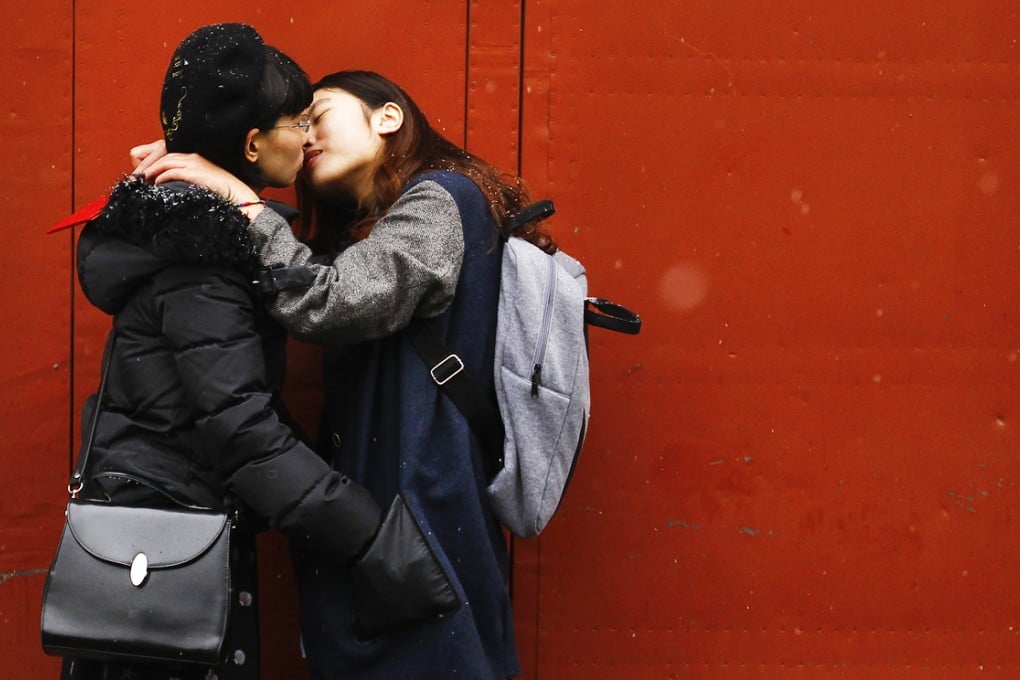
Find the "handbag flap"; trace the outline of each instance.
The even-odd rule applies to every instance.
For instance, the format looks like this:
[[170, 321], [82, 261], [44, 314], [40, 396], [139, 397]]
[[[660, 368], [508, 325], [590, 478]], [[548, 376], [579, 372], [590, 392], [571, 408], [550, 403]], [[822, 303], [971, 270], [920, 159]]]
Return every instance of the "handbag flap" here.
[[101, 560], [126, 566], [130, 565], [139, 553], [145, 554], [150, 569], [171, 567], [189, 562], [205, 553], [229, 525], [229, 518], [224, 512], [149, 508], [113, 505], [72, 499], [67, 506], [67, 525], [75, 539], [86, 551]]

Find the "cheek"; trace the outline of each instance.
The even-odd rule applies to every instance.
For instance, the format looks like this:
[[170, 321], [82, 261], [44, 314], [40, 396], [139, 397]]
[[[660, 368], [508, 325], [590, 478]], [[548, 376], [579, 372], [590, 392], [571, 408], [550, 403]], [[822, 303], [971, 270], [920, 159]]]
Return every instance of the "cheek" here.
[[321, 161], [325, 161], [322, 165], [330, 168], [334, 172], [340, 171], [349, 164], [350, 149], [339, 143], [339, 140], [334, 140], [334, 144], [324, 148]]
[[318, 132], [318, 142], [323, 148], [335, 153], [342, 154], [348, 153], [354, 144], [356, 139], [352, 134], [350, 128], [332, 119], [328, 124], [324, 125]]

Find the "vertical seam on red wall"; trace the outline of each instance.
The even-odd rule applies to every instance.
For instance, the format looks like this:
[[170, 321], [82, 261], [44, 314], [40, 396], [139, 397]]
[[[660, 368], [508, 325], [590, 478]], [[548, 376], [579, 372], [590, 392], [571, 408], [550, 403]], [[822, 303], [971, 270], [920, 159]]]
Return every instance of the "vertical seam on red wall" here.
[[[76, 240], [75, 235], [76, 230], [73, 228], [68, 231], [70, 260], [68, 270], [69, 317], [68, 332], [68, 478], [72, 474], [74, 462], [75, 420], [75, 320]], [[70, 199], [69, 214], [74, 212], [76, 201], [76, 95], [77, 51], [77, 1], [73, 0], [71, 10], [71, 51], [70, 96], [71, 107], [70, 116]]]
[[465, 0], [465, 32], [464, 55], [464, 91], [463, 102], [464, 106], [463, 115], [463, 128], [461, 144], [462, 148], [466, 149], [468, 141], [468, 130], [470, 103], [470, 93], [471, 75], [470, 70], [471, 48], [471, 18], [472, 14], [471, 10], [472, 0]]
[[525, 28], [526, 10], [526, 0], [521, 0], [520, 4], [519, 29], [518, 83], [518, 109], [517, 132], [517, 165], [516, 170], [518, 177], [523, 177], [523, 141], [525, 78], [525, 46], [526, 32]]
[[[518, 92], [516, 174], [523, 179], [524, 116], [525, 90], [526, 24], [526, 0], [520, 0], [519, 15]], [[541, 665], [539, 658], [541, 647], [539, 643], [541, 608], [537, 594], [541, 592], [541, 543], [537, 537], [537, 549], [535, 579], [535, 604], [533, 614], [532, 628], [534, 632], [532, 654], [535, 677], [539, 677]], [[511, 555], [510, 574], [514, 574], [514, 563], [513, 558], [516, 538], [511, 535]], [[522, 673], [526, 670], [522, 667]]]

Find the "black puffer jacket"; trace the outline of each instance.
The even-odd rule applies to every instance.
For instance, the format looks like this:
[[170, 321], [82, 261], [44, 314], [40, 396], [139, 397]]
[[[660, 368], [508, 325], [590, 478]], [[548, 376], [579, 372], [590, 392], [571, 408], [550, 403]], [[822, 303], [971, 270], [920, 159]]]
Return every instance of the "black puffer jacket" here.
[[[257, 515], [307, 546], [339, 562], [346, 562], [370, 540], [380, 520], [380, 509], [367, 493], [334, 471], [283, 424], [275, 407], [284, 372], [284, 335], [263, 310], [250, 281], [258, 262], [247, 234], [248, 219], [218, 197], [198, 187], [182, 184], [154, 187], [131, 177], [116, 185], [105, 210], [83, 230], [78, 247], [78, 277], [88, 300], [113, 317], [117, 333], [107, 388], [89, 464], [87, 494], [96, 498], [137, 482], [185, 505], [219, 507], [230, 489]], [[82, 422], [88, 424], [95, 397], [86, 404]]]

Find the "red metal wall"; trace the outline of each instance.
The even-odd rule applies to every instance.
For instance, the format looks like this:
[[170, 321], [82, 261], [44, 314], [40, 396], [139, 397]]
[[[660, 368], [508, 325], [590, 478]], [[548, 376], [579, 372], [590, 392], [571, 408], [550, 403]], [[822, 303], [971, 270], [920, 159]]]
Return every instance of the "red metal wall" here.
[[[0, 47], [0, 162], [4, 169], [0, 201], [3, 242], [0, 252], [0, 319], [3, 350], [0, 357], [0, 460], [6, 482], [0, 497], [0, 677], [54, 677], [53, 664], [43, 661], [38, 639], [38, 618], [41, 587], [63, 511], [65, 478], [68, 474], [70, 357], [69, 324], [71, 304], [70, 239], [40, 239], [37, 225], [45, 223], [47, 206], [66, 211], [71, 198], [72, 22], [67, 3], [47, 0], [34, 4], [32, 13], [10, 2], [0, 6], [0, 22], [8, 34]], [[39, 26], [38, 15], [52, 18]]]
[[645, 313], [648, 328], [636, 342], [597, 335], [593, 351], [597, 379], [591, 445], [561, 519], [541, 541], [537, 665], [545, 677], [979, 677], [1020, 677], [1017, 630], [1016, 451], [1018, 247], [1018, 22], [1015, 3], [604, 3], [558, 2], [528, 3], [528, 32], [551, 57], [535, 71], [526, 45], [527, 76], [548, 86], [548, 111], [527, 122], [547, 126], [548, 142], [526, 129], [525, 172], [544, 171], [563, 216], [560, 234], [590, 265], [596, 291], [621, 296]]
[[[378, 69], [405, 85], [448, 136], [511, 170], [520, 165], [535, 194], [556, 199], [555, 234], [588, 267], [592, 291], [642, 311], [647, 327], [636, 339], [592, 331], [594, 401], [590, 440], [561, 513], [540, 540], [515, 541], [514, 595], [523, 664], [531, 678], [1020, 678], [1018, 568], [1016, 423], [1019, 232], [1014, 223], [1020, 167], [1020, 24], [1015, 3], [777, 3], [524, 1], [484, 2], [365, 0], [297, 7], [253, 1], [240, 13], [224, 0], [162, 4], [44, 1], [0, 10], [10, 38], [0, 46], [0, 207], [6, 220], [0, 270], [4, 352], [0, 360], [0, 459], [9, 479], [0, 506], [0, 677], [52, 678], [56, 664], [37, 651], [38, 598], [57, 531], [80, 401], [95, 385], [106, 318], [87, 307], [72, 281], [70, 236], [42, 237], [41, 229], [102, 191], [126, 168], [127, 146], [158, 136], [155, 112], [160, 79], [173, 46], [197, 24], [246, 19], [316, 75], [347, 66]], [[262, 556], [268, 677], [298, 677], [293, 592], [282, 540], [269, 535]], [[294, 347], [290, 397], [311, 425], [317, 399], [316, 350]]]

